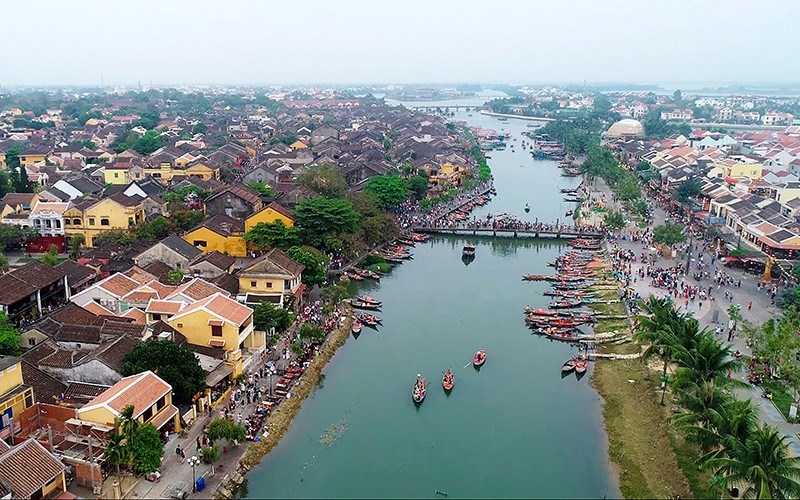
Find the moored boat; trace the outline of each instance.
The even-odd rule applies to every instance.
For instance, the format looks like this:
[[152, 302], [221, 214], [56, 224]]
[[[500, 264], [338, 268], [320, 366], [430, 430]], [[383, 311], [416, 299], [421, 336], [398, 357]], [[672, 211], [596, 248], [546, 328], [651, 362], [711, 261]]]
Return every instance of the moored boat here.
[[584, 357], [580, 357], [582, 358], [575, 360], [575, 366], [574, 366], [576, 374], [580, 375], [581, 374], [585, 373], [588, 367], [588, 361], [589, 360]]
[[380, 308], [380, 306], [375, 304], [366, 303], [362, 301], [354, 299], [350, 299], [349, 302], [352, 307], [362, 309], [372, 310], [376, 310]]
[[365, 295], [360, 295], [356, 298], [361, 301], [365, 303], [371, 304], [379, 306], [383, 303], [382, 302]]
[[443, 387], [446, 391], [451, 391], [454, 386], [454, 376], [451, 369], [448, 368], [443, 377], [442, 383]]
[[479, 367], [483, 365], [485, 363], [486, 359], [486, 354], [484, 349], [483, 348], [479, 350], [478, 350], [474, 356], [473, 360], [473, 364], [475, 367]]
[[465, 257], [474, 257], [475, 255], [475, 247], [470, 245], [465, 245], [462, 250], [462, 256]]
[[351, 327], [351, 332], [355, 335], [357, 335], [361, 333], [362, 329], [362, 322], [358, 319], [356, 319], [353, 323]]
[[420, 375], [422, 374], [418, 374], [412, 390], [412, 400], [417, 404], [421, 403], [424, 399], [426, 394], [426, 384], [425, 379]]
[[568, 373], [574, 370], [575, 368], [575, 362], [574, 358], [571, 358], [563, 364], [561, 369], [562, 373]]

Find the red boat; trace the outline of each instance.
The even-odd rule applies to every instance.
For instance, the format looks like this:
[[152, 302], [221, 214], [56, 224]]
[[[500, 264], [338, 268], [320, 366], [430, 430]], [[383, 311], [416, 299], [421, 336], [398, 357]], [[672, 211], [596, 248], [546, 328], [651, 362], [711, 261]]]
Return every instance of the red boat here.
[[521, 280], [528, 281], [543, 281], [547, 280], [550, 276], [540, 275], [524, 275]]
[[576, 360], [575, 361], [575, 372], [579, 375], [585, 373], [588, 367], [588, 361], [589, 360], [584, 357], [581, 358]]
[[476, 368], [481, 366], [485, 363], [486, 359], [486, 354], [484, 349], [479, 349], [481, 350], [477, 351], [475, 355], [473, 360], [473, 364]]
[[424, 400], [426, 393], [426, 383], [424, 378], [419, 373], [412, 389], [412, 399], [416, 404], [420, 404]]
[[538, 316], [555, 316], [559, 314], [557, 311], [544, 310], [540, 308], [533, 310], [528, 306], [525, 310], [526, 314]]
[[364, 303], [371, 304], [379, 306], [383, 303], [382, 302], [365, 295], [359, 295], [357, 299]]
[[454, 386], [454, 375], [449, 367], [444, 374], [442, 383], [443, 387], [446, 391], [451, 391]]

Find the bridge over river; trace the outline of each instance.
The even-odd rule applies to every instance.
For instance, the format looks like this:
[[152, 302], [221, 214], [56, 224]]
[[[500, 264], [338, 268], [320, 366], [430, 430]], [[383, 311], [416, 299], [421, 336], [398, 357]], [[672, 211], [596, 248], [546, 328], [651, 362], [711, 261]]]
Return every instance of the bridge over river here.
[[605, 236], [603, 232], [594, 230], [584, 230], [573, 226], [546, 228], [503, 228], [458, 226], [454, 227], [446, 226], [415, 226], [411, 228], [414, 232], [436, 234], [475, 235], [481, 235], [497, 237], [532, 238], [547, 238], [562, 239], [585, 238], [601, 238]]

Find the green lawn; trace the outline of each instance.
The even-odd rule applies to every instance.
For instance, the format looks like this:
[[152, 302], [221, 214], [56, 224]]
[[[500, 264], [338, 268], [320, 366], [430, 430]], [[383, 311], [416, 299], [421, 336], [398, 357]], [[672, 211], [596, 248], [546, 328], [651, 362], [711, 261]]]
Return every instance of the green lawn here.
[[763, 387], [772, 391], [773, 395], [773, 401], [776, 406], [781, 412], [786, 420], [789, 421], [789, 410], [790, 406], [794, 400], [790, 391], [786, 388], [784, 384], [779, 381], [773, 380], [765, 380], [763, 383]]

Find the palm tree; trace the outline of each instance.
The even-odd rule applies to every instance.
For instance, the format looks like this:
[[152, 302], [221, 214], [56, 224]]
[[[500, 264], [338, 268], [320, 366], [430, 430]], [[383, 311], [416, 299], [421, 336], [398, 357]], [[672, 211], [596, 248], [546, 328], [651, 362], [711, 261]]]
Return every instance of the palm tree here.
[[121, 434], [115, 432], [109, 435], [109, 439], [104, 452], [104, 456], [109, 464], [110, 465], [116, 466], [117, 477], [120, 477], [120, 464], [128, 463], [129, 459], [129, 453], [126, 447], [126, 438]]
[[663, 405], [667, 386], [667, 370], [675, 345], [675, 336], [672, 328], [681, 322], [683, 318], [675, 309], [672, 303], [663, 298], [658, 298], [652, 295], [641, 305], [645, 315], [638, 318], [638, 323], [634, 337], [638, 341], [648, 344], [643, 354], [643, 359], [647, 360], [659, 355], [663, 362], [662, 380], [664, 381], [662, 388], [661, 404]]
[[731, 355], [730, 348], [724, 345], [709, 331], [704, 329], [696, 334], [690, 342], [685, 342], [673, 351], [673, 359], [678, 366], [675, 373], [677, 386], [695, 384], [699, 385], [703, 382], [714, 381], [728, 385], [736, 385], [740, 383], [727, 377], [728, 373], [738, 370], [741, 366], [742, 362]]
[[716, 474], [723, 476], [729, 486], [739, 486], [743, 491], [743, 498], [800, 498], [800, 457], [790, 457], [785, 436], [781, 436], [777, 430], [766, 425], [750, 432], [746, 439], [742, 440], [728, 435], [724, 440], [725, 445], [724, 456], [720, 454], [707, 459], [704, 464], [714, 470]]
[[700, 458], [700, 463], [715, 456], [725, 455], [724, 440], [732, 438], [741, 442], [745, 441], [752, 431], [757, 429], [758, 419], [758, 411], [751, 400], [740, 400], [733, 398], [728, 398], [715, 413], [710, 414], [709, 427], [695, 429], [698, 434], [702, 435], [701, 439], [710, 445], [708, 449], [712, 450], [705, 456]]
[[714, 424], [722, 419], [721, 414], [725, 405], [733, 398], [712, 380], [686, 386], [678, 390], [678, 394], [681, 400], [683, 407], [690, 412], [676, 415], [672, 420], [673, 425], [684, 429], [689, 437], [701, 446], [703, 450], [707, 451], [717, 444], [716, 435]]

